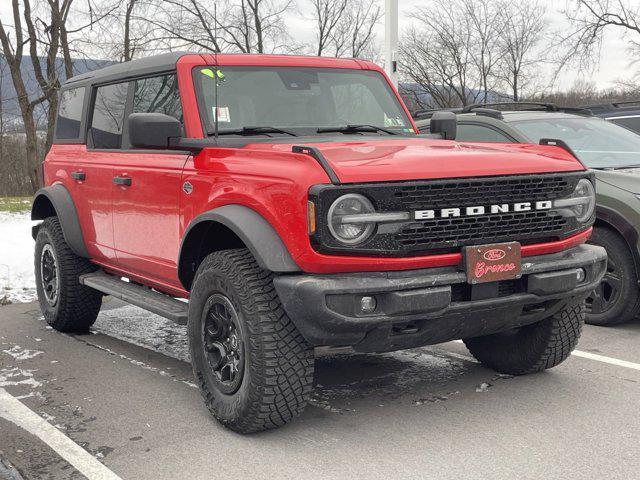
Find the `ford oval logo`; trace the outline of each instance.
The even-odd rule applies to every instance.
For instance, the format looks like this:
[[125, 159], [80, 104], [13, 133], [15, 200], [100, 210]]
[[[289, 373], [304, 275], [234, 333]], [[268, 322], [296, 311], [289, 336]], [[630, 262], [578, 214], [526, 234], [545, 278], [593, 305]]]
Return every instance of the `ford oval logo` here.
[[483, 255], [484, 259], [488, 261], [498, 261], [504, 258], [506, 255], [505, 251], [504, 251], [500, 249], [493, 249], [486, 251]]

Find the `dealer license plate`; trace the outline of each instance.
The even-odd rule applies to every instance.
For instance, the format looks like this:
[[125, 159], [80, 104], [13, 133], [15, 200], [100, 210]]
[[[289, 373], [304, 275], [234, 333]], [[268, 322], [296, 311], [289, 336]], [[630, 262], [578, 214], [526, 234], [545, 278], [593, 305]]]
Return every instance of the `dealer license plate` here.
[[500, 243], [485, 245], [464, 247], [463, 252], [463, 262], [466, 270], [467, 280], [469, 283], [474, 284], [520, 278], [521, 274], [521, 245], [517, 242], [511, 242], [507, 243]]

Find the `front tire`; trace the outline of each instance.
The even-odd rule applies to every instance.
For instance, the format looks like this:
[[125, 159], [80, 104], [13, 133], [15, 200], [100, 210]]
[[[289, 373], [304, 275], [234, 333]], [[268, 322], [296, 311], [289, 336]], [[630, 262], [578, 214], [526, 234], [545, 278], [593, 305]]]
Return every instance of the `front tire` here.
[[188, 333], [193, 371], [206, 405], [214, 417], [227, 427], [239, 433], [250, 433], [274, 428], [284, 425], [302, 412], [308, 401], [312, 389], [314, 366], [313, 348], [309, 346], [284, 311], [273, 286], [273, 274], [261, 269], [249, 251], [243, 249], [216, 252], [208, 256], [199, 267], [191, 293], [189, 305]]
[[569, 303], [555, 314], [539, 322], [522, 327], [513, 332], [501, 333], [463, 340], [471, 354], [484, 365], [500, 373], [514, 375], [520, 375], [539, 372], [556, 366], [568, 358], [575, 347], [580, 336], [584, 322], [584, 301]]
[[35, 271], [37, 294], [41, 310], [48, 324], [58, 331], [70, 333], [85, 333], [96, 320], [102, 304], [102, 293], [80, 284], [78, 279], [82, 275], [96, 271], [97, 267], [87, 260], [75, 254], [65, 241], [62, 228], [57, 217], [49, 217], [41, 224], [36, 238], [35, 251]]
[[594, 230], [589, 242], [606, 248], [608, 257], [606, 273], [598, 287], [591, 293], [586, 302], [586, 323], [601, 326], [610, 326], [630, 321], [636, 317], [640, 310], [640, 289], [638, 285], [638, 278], [635, 270], [633, 257], [626, 242], [618, 233], [610, 229], [599, 227]]

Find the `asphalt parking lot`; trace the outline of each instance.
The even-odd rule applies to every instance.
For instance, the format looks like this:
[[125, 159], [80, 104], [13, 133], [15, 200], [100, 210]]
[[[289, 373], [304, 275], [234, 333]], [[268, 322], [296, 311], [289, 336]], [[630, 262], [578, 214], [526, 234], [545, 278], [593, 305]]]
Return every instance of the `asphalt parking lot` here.
[[109, 302], [90, 335], [70, 336], [54, 332], [42, 321], [36, 303], [0, 306], [0, 460], [0, 478], [11, 478], [9, 463], [26, 479], [196, 479], [229, 478], [252, 479], [346, 478], [541, 479], [633, 479], [640, 470], [640, 322], [613, 328], [586, 327], [576, 354], [558, 368], [541, 374], [516, 378], [498, 375], [470, 359], [463, 345], [457, 342], [391, 354], [324, 357], [316, 362], [317, 387], [312, 404], [297, 421], [280, 430], [244, 437], [226, 430], [210, 418], [191, 379], [183, 327], [175, 326], [139, 310]]

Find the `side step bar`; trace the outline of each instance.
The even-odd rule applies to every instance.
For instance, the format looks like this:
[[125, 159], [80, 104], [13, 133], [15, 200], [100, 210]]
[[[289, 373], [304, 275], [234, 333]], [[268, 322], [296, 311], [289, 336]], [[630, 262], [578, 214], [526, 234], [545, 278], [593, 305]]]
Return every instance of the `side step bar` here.
[[117, 277], [109, 275], [101, 271], [80, 276], [80, 283], [106, 294], [122, 300], [128, 303], [144, 309], [183, 325], [187, 325], [188, 309], [188, 304], [177, 300], [171, 297], [152, 290], [146, 287], [124, 281]]

